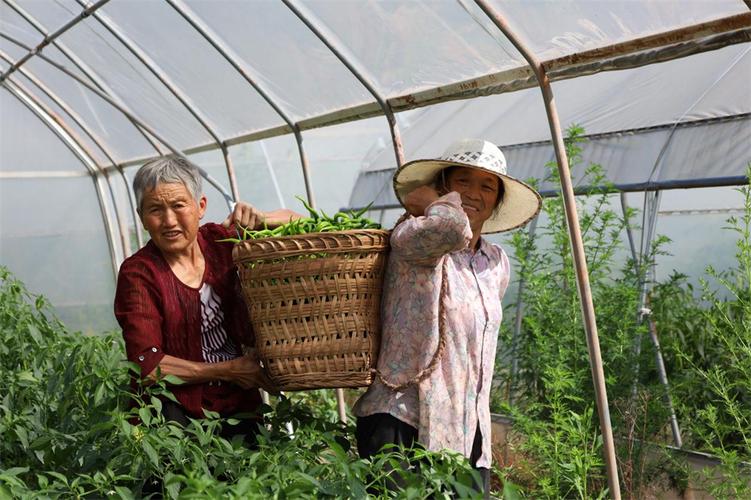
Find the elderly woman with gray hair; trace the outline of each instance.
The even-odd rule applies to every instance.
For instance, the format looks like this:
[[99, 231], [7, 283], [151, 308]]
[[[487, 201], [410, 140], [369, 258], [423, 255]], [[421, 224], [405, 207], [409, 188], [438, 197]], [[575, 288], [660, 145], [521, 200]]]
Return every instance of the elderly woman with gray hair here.
[[[140, 220], [152, 238], [143, 248], [122, 263], [119, 273], [114, 307], [116, 317], [123, 331], [128, 360], [137, 364], [147, 383], [167, 374], [177, 376], [185, 383], [170, 387], [179, 404], [164, 400], [163, 407], [165, 418], [185, 424], [189, 418], [204, 418], [203, 409], [214, 411], [223, 416], [255, 411], [262, 402], [258, 388], [273, 389], [252, 351], [243, 352], [243, 347], [252, 345], [252, 336], [245, 306], [239, 293], [239, 282], [231, 257], [232, 245], [217, 241], [231, 236], [230, 225], [235, 224], [250, 228], [279, 225], [301, 216], [286, 209], [263, 213], [247, 203], [239, 203], [222, 224], [199, 224], [206, 211], [207, 199], [202, 192], [200, 174], [195, 166], [183, 158], [163, 157], [141, 166], [135, 177], [134, 187]], [[222, 433], [228, 436], [238, 434], [255, 435], [256, 426], [252, 419], [243, 421], [236, 429], [225, 426]]]

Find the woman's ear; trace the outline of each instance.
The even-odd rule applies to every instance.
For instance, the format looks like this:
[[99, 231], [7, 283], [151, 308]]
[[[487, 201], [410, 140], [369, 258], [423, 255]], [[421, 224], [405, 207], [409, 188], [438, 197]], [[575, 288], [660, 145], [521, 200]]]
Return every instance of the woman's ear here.
[[199, 218], [199, 220], [203, 218], [205, 214], [207, 207], [207, 200], [206, 196], [202, 194], [198, 202]]

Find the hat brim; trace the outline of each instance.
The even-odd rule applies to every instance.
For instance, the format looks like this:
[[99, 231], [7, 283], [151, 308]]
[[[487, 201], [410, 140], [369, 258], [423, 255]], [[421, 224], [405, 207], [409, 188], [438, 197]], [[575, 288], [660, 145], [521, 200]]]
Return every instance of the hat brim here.
[[469, 164], [453, 161], [429, 159], [408, 161], [398, 169], [393, 178], [393, 185], [396, 196], [400, 203], [404, 207], [404, 196], [418, 187], [432, 183], [439, 172], [447, 167], [454, 166], [466, 167], [487, 172], [499, 177], [504, 185], [504, 197], [499, 208], [485, 221], [481, 233], [488, 234], [509, 231], [525, 225], [539, 213], [542, 205], [542, 198], [531, 186], [513, 177], [488, 169]]

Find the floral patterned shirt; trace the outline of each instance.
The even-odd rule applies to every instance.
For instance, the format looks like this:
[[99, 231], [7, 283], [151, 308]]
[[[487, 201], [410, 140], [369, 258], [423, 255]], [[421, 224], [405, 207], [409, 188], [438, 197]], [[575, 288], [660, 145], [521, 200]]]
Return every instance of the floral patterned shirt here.
[[398, 392], [390, 389], [377, 379], [355, 405], [354, 414], [361, 417], [379, 413], [387, 413], [418, 429], [418, 441], [429, 450], [451, 449], [470, 457], [478, 424], [482, 435], [482, 455], [475, 466], [490, 467], [491, 462], [489, 398], [494, 366], [498, 331], [502, 316], [501, 300], [509, 282], [510, 268], [507, 256], [499, 246], [480, 239], [479, 249], [474, 253], [467, 247], [472, 235], [468, 219], [461, 206], [460, 196], [454, 191], [438, 199], [427, 208], [425, 216], [411, 217], [396, 227], [391, 236], [391, 251], [385, 277], [382, 307], [382, 337], [378, 368], [384, 379], [395, 386], [410, 380], [430, 363], [439, 344], [439, 306], [444, 262], [446, 266], [447, 285], [443, 305], [445, 311], [446, 347], [437, 367], [427, 378]]

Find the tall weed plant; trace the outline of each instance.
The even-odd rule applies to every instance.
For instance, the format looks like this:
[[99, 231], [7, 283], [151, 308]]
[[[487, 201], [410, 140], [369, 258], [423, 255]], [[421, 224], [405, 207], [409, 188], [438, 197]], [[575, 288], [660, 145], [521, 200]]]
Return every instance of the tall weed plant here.
[[[507, 349], [499, 353], [500, 360], [517, 359], [518, 373], [511, 373], [512, 363], [498, 362], [496, 402], [499, 410], [512, 413], [521, 433], [521, 449], [530, 459], [532, 481], [528, 480], [529, 470], [514, 479], [522, 483], [526, 474], [529, 496], [549, 498], [595, 498], [607, 495], [598, 419], [593, 417], [595, 397], [588, 354], [562, 197], [558, 195], [544, 200], [543, 217], [534, 236], [525, 231], [516, 232], [511, 238], [519, 281], [524, 283], [521, 299], [525, 303], [519, 339], [513, 340], [513, 322], [504, 323], [501, 330], [501, 345]], [[616, 434], [630, 421], [638, 420], [639, 437], [652, 437], [668, 421], [659, 397], [634, 398], [636, 394], [660, 391], [649, 349], [636, 350], [634, 346], [646, 335], [647, 327], [638, 320], [640, 283], [645, 279], [647, 266], [660, 250], [661, 238], [638, 267], [631, 257], [622, 258], [627, 224], [635, 212], [631, 211], [625, 217], [612, 204], [614, 190], [599, 164], [582, 165], [583, 128], [572, 126], [567, 130], [566, 147], [571, 171], [580, 174], [580, 187], [587, 187], [586, 193], [577, 197], [577, 206], [597, 319], [609, 400], [625, 408], [611, 413]], [[632, 433], [627, 452], [619, 450], [620, 467], [630, 471], [629, 496], [638, 496], [644, 483], [634, 462], [641, 459], [641, 450], [632, 446], [636, 437]], [[557, 165], [553, 161], [546, 166], [554, 185], [559, 181]], [[648, 402], [649, 407], [633, 411], [634, 400]], [[503, 395], [512, 395], [513, 405], [503, 404]]]
[[[517, 347], [518, 372], [512, 381], [508, 364], [501, 365], [500, 380], [505, 391], [513, 393], [519, 405], [523, 406], [528, 402], [547, 402], [549, 390], [543, 371], [549, 366], [563, 366], [574, 381], [571, 394], [583, 402], [575, 409], [584, 410], [586, 401], [594, 401], [589, 361], [562, 197], [558, 195], [544, 200], [542, 211], [548, 223], [538, 227], [535, 235], [520, 230], [511, 238], [519, 281], [524, 281], [523, 301], [524, 307], [521, 336]], [[583, 170], [581, 184], [596, 187], [577, 199], [581, 230], [589, 272], [589, 278], [597, 313], [601, 344], [609, 375], [632, 377], [634, 363], [632, 347], [635, 338], [647, 330], [636, 321], [639, 296], [639, 277], [631, 259], [616, 262], [616, 252], [622, 245], [626, 221], [611, 204], [613, 189], [604, 176], [602, 167], [598, 164], [582, 165], [581, 144], [585, 139], [581, 127], [573, 126], [568, 129], [566, 145], [571, 171]], [[502, 333], [503, 345], [512, 347], [511, 325], [505, 323]], [[547, 164], [550, 181], [557, 185], [559, 176], [555, 161]], [[622, 380], [609, 378], [608, 389], [619, 395]]]
[[[717, 498], [751, 498], [751, 379], [751, 188], [747, 185], [737, 190], [744, 196], [744, 211], [741, 216], [728, 218], [725, 228], [737, 235], [736, 267], [720, 272], [709, 266], [705, 273], [722, 287], [722, 294], [705, 279], [700, 280], [699, 300], [690, 300], [697, 293], [679, 273], [672, 276], [670, 286], [657, 286], [654, 297], [656, 325], [664, 335], [663, 345], [667, 365], [671, 367], [670, 378], [677, 407], [679, 420], [684, 426], [688, 446], [712, 454], [720, 460], [720, 472], [708, 472], [698, 479]], [[751, 177], [751, 164], [746, 175]]]

